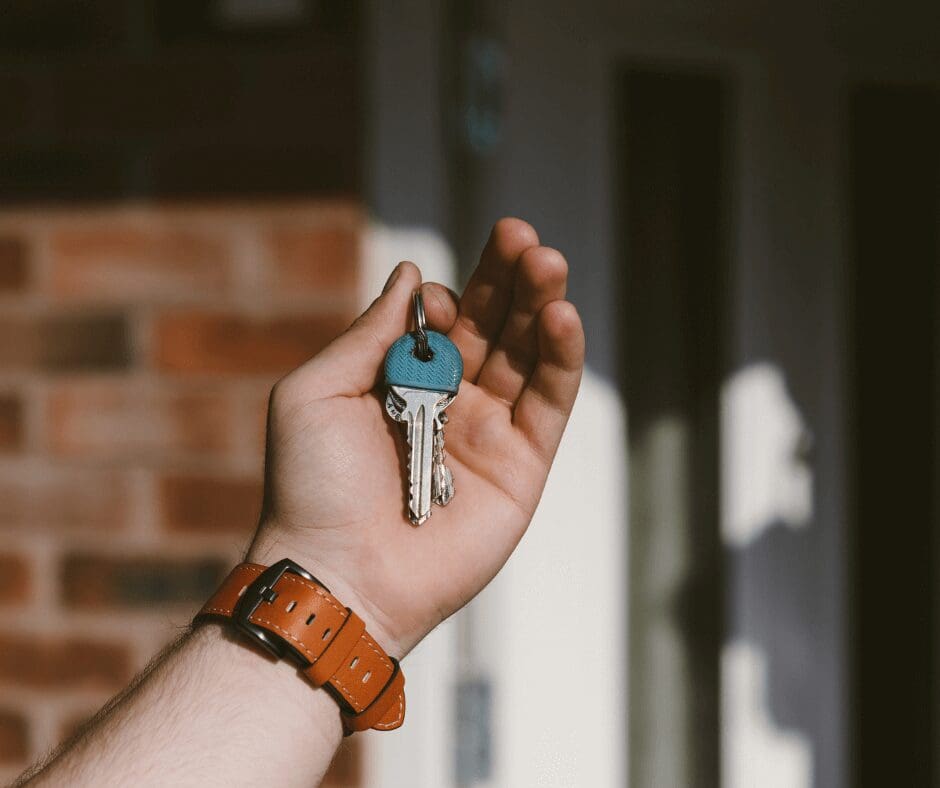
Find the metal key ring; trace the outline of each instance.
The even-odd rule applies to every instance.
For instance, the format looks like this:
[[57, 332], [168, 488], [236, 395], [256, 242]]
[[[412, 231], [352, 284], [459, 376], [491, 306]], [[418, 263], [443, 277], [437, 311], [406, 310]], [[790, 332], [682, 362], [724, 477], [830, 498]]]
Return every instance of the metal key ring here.
[[429, 361], [432, 355], [429, 344], [427, 332], [426, 315], [423, 302], [423, 297], [419, 289], [413, 292], [413, 302], [416, 327], [415, 332], [416, 344], [415, 353], [418, 358], [423, 361]]

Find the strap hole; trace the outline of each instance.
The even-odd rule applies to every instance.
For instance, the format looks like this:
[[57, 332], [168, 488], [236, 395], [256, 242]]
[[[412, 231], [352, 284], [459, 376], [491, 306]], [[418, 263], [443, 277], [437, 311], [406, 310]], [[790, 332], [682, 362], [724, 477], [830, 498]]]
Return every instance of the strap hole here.
[[289, 602], [286, 608], [286, 612], [291, 612], [296, 606], [296, 600], [291, 600], [293, 601]]
[[239, 598], [243, 596], [248, 587], [247, 585], [244, 585], [240, 590], [237, 595]]
[[349, 669], [354, 669], [358, 663], [359, 661], [359, 657], [354, 657], [351, 662], [349, 667], [351, 668]]
[[308, 626], [314, 621], [316, 617], [316, 613], [313, 613], [309, 615], [309, 616], [306, 620], [305, 624]]
[[371, 671], [367, 671], [363, 676], [362, 681], [364, 684], [368, 682], [372, 675]]
[[324, 632], [322, 638], [323, 640], [327, 639], [331, 632], [331, 628], [327, 628]]

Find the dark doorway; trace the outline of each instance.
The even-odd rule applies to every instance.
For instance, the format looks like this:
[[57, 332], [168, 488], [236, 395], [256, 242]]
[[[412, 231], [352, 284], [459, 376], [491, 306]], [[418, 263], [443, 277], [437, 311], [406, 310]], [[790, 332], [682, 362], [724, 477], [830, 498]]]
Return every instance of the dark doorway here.
[[860, 786], [929, 786], [934, 780], [936, 682], [935, 673], [936, 586], [935, 492], [937, 449], [936, 331], [940, 156], [940, 91], [886, 87], [865, 87], [855, 91], [850, 102], [852, 229], [854, 268], [854, 432], [856, 436], [854, 580], [855, 783]]

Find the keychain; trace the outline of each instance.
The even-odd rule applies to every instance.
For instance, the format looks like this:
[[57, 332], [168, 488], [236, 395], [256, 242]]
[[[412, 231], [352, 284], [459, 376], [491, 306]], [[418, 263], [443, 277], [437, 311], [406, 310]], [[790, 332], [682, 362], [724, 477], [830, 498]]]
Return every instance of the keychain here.
[[408, 447], [409, 495], [409, 516], [413, 524], [420, 525], [431, 515], [431, 504], [447, 505], [454, 496], [453, 474], [444, 464], [444, 426], [448, 420], [445, 411], [456, 398], [463, 371], [463, 362], [459, 350], [445, 335], [427, 329], [423, 300], [420, 291], [415, 291], [413, 298], [416, 329], [396, 340], [386, 355], [384, 370], [388, 392], [385, 408], [392, 419], [405, 425]]

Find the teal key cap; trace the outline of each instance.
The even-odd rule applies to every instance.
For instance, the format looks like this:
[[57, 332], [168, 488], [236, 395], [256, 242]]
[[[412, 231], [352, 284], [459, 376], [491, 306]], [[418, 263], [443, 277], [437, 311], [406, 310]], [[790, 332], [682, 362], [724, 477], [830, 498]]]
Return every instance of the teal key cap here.
[[456, 346], [444, 335], [434, 331], [426, 331], [427, 339], [431, 355], [430, 360], [422, 360], [416, 353], [416, 337], [412, 334], [406, 334], [399, 338], [390, 348], [385, 358], [385, 376], [386, 384], [418, 389], [417, 388], [456, 394], [462, 377], [463, 369], [462, 358]]

